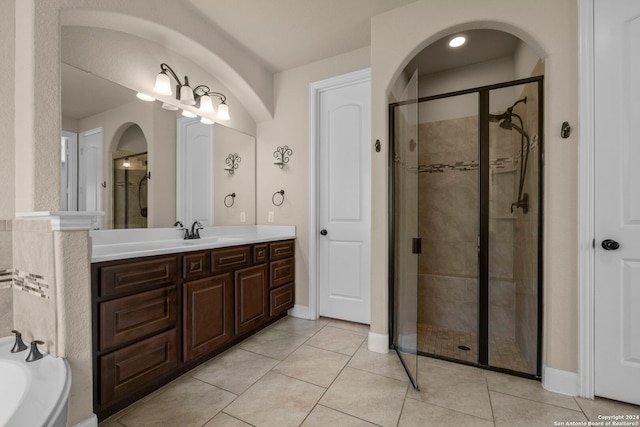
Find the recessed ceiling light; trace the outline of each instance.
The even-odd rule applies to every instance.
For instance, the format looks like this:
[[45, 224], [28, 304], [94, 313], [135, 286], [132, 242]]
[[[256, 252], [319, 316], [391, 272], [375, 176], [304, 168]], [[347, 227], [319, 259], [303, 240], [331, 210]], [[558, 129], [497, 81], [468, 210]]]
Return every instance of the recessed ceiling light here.
[[455, 48], [462, 46], [466, 41], [466, 37], [462, 36], [457, 36], [452, 39], [448, 43], [450, 47]]

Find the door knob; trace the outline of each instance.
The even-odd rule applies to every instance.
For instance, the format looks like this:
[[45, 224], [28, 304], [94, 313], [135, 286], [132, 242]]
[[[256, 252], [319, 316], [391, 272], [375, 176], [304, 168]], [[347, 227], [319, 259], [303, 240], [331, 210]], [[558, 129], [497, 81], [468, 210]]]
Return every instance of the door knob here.
[[328, 234], [326, 229], [322, 229], [320, 232], [321, 235], [326, 236]]
[[610, 239], [607, 239], [603, 241], [601, 245], [604, 249], [608, 251], [615, 250], [619, 249], [620, 246], [619, 243], [614, 240]]

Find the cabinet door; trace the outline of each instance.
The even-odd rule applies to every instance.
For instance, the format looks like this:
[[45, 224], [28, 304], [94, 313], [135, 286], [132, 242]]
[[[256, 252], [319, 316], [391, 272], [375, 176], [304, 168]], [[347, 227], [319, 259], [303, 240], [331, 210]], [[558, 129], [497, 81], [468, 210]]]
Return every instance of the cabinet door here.
[[236, 335], [251, 331], [262, 323], [268, 319], [268, 289], [267, 264], [261, 265], [236, 271], [235, 274], [235, 329]]
[[233, 284], [231, 274], [225, 274], [185, 283], [183, 287], [183, 360], [187, 361], [212, 351], [217, 347], [232, 339], [234, 331], [233, 320]]

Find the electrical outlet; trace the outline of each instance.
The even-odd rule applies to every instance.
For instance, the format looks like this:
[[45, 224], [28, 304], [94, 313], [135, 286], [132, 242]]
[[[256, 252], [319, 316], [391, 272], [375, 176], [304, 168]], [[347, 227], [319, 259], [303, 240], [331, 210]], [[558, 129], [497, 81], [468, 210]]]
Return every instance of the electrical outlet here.
[[269, 223], [273, 223], [274, 221], [274, 211], [269, 211], [268, 214], [268, 221]]
[[241, 223], [245, 223], [246, 221], [246, 213], [244, 212], [240, 212], [240, 221]]

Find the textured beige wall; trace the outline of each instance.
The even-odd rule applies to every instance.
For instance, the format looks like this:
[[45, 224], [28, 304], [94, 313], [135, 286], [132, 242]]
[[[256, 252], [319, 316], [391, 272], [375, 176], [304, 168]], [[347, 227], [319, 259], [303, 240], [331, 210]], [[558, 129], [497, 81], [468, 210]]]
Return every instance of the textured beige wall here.
[[[214, 174], [213, 178], [214, 190], [213, 208], [215, 225], [226, 225], [241, 224], [241, 212], [245, 215], [245, 224], [255, 224], [256, 173], [255, 169], [256, 145], [254, 137], [216, 124], [214, 128]], [[228, 166], [225, 161], [230, 154], [237, 154], [241, 159], [236, 170], [231, 174], [224, 169]], [[231, 207], [225, 207], [225, 196], [234, 192], [236, 196]], [[232, 199], [228, 198], [227, 202], [229, 205]]]
[[[276, 102], [274, 120], [258, 123], [257, 154], [257, 224], [267, 224], [268, 211], [274, 211], [275, 225], [295, 225], [297, 237], [296, 252], [296, 303], [308, 307], [309, 281], [309, 194], [309, 140], [310, 136], [309, 117], [309, 83], [369, 67], [369, 48], [362, 48], [354, 51], [276, 74], [275, 79], [275, 96]], [[282, 170], [274, 165], [273, 153], [277, 147], [287, 145], [294, 151], [289, 162]], [[285, 189], [285, 201], [282, 206], [277, 207], [272, 204], [272, 194], [281, 189]]]
[[526, 0], [488, 0], [483, 2], [422, 0], [373, 18], [371, 55], [372, 77], [372, 138], [382, 140], [382, 153], [372, 153], [373, 188], [377, 189], [372, 195], [372, 229], [377, 231], [372, 235], [372, 331], [387, 334], [388, 317], [387, 258], [387, 176], [388, 141], [387, 134], [387, 105], [388, 93], [399, 73], [413, 56], [429, 44], [447, 34], [468, 28], [492, 28], [513, 33], [535, 49], [539, 56], [546, 57], [545, 94], [545, 132], [546, 138], [545, 207], [545, 334], [543, 363], [553, 368], [575, 372], [577, 368], [577, 202], [577, 139], [561, 140], [558, 131], [564, 119], [575, 124], [578, 120], [577, 92], [578, 58], [577, 3], [572, 0], [542, 0], [534, 2]]
[[[14, 174], [15, 170], [14, 151], [14, 110], [9, 104], [3, 104], [0, 114], [0, 171], [0, 270], [12, 269], [12, 240], [11, 221], [14, 216]], [[3, 12], [0, 16], [0, 55], [3, 59], [0, 63], [0, 75], [4, 76], [0, 81], [0, 98], [7, 100], [14, 100], [15, 48], [15, 0], [0, 0], [0, 7]], [[0, 337], [9, 335], [13, 325], [13, 304], [12, 289], [0, 282]]]

